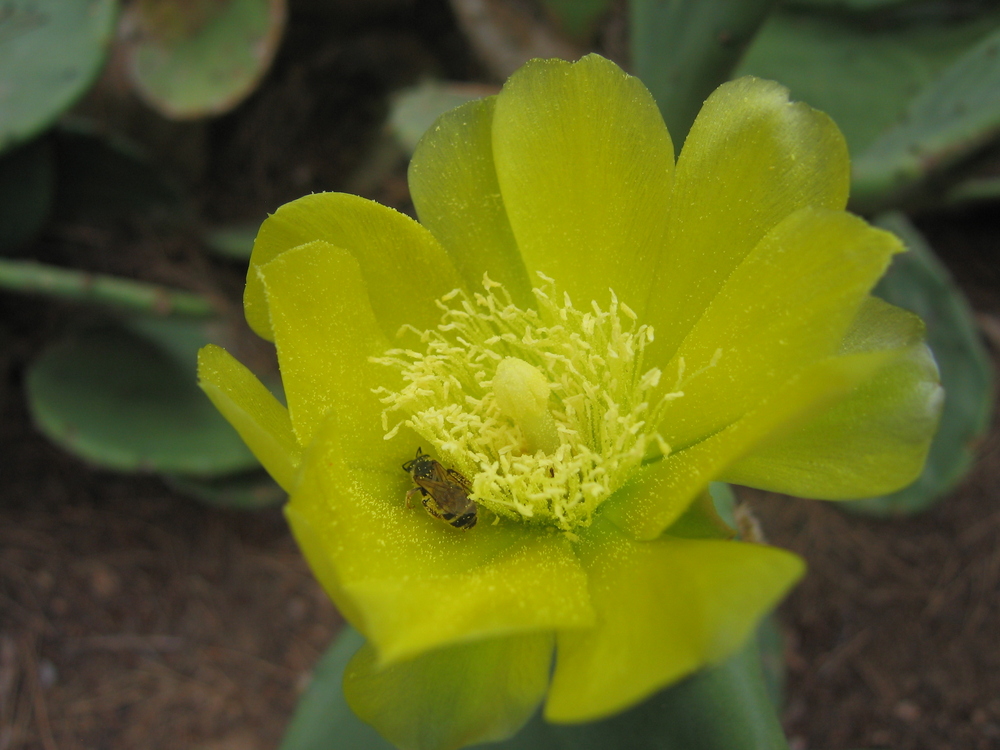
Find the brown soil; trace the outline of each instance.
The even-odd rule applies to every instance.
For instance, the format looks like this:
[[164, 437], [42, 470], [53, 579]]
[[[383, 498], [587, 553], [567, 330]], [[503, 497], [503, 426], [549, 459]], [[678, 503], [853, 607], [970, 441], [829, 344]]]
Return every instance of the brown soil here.
[[[50, 445], [33, 430], [20, 398], [24, 363], [76, 313], [58, 305], [6, 296], [0, 298], [0, 447], [0, 750], [130, 749], [270, 750], [276, 746], [309, 671], [340, 623], [338, 616], [309, 574], [277, 510], [246, 513], [213, 510], [172, 493], [156, 478], [121, 476], [92, 469]], [[833, 505], [746, 492], [772, 541], [807, 557], [810, 573], [781, 611], [788, 628], [789, 700], [785, 719], [794, 749], [843, 750], [858, 748], [986, 750], [1000, 744], [1000, 434], [1000, 423], [982, 447], [976, 470], [951, 497], [919, 518], [885, 521], [846, 515]], [[471, 78], [477, 70], [440, 2], [382, 1], [377, 18], [353, 18], [334, 33], [307, 22], [292, 26], [279, 62], [261, 90], [237, 111], [213, 124], [204, 135], [209, 152], [191, 171], [205, 218], [258, 219], [282, 202], [315, 189], [356, 189], [398, 207], [407, 207], [402, 161], [382, 158], [377, 137], [387, 92], [431, 70], [456, 78]], [[924, 227], [984, 317], [985, 328], [1000, 333], [1000, 270], [996, 221], [982, 214], [935, 219]], [[158, 244], [130, 235], [126, 256], [106, 252], [119, 235], [98, 235], [99, 255], [78, 243], [71, 249], [78, 264], [201, 289], [207, 282], [237, 291], [240, 273], [203, 259], [181, 239]], [[46, 237], [50, 247], [66, 233]]]
[[958, 491], [930, 512], [915, 518], [879, 521], [846, 514], [832, 504], [745, 492], [773, 541], [806, 557], [810, 572], [781, 610], [788, 632], [787, 661], [789, 680], [785, 723], [793, 750], [857, 748], [986, 750], [1000, 747], [1000, 511], [999, 497], [1000, 430], [995, 429], [983, 448], [980, 463]]
[[19, 403], [13, 401], [2, 414], [4, 462], [0, 535], [0, 746], [6, 750], [93, 748], [200, 748], [216, 750], [262, 750], [275, 747], [307, 673], [339, 624], [337, 614], [308, 572], [277, 510], [250, 514], [212, 510], [171, 494], [156, 480], [116, 476], [87, 469], [34, 434]]

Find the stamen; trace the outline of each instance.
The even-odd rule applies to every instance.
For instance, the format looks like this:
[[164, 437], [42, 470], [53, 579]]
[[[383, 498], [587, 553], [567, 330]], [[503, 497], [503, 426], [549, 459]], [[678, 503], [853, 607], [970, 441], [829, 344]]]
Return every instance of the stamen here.
[[[677, 363], [677, 384], [667, 392], [660, 369], [643, 367], [644, 348], [653, 340], [653, 328], [639, 324], [637, 314], [612, 292], [607, 310], [591, 300], [579, 311], [565, 292], [558, 294], [551, 279], [539, 273], [542, 284], [533, 290], [537, 309], [519, 309], [503, 286], [484, 275], [482, 292], [471, 297], [456, 289], [437, 302], [443, 316], [436, 329], [421, 331], [405, 324], [400, 332], [417, 335], [424, 350], [396, 348], [371, 361], [399, 370], [404, 384], [398, 392], [379, 387], [386, 440], [395, 437], [403, 425], [415, 430], [443, 463], [456, 469], [471, 481], [470, 497], [499, 518], [552, 525], [566, 533], [589, 524], [599, 505], [626, 481], [640, 465], [668, 456], [671, 448], [657, 431], [672, 401], [684, 396], [679, 386], [705, 369], [686, 377], [683, 359]], [[723, 353], [719, 350], [706, 367], [714, 367]]]

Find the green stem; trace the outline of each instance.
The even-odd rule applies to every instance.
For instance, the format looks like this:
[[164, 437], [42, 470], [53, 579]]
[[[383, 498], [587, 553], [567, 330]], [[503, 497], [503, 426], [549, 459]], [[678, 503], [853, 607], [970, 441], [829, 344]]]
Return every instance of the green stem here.
[[210, 317], [217, 312], [212, 304], [203, 296], [189, 292], [174, 290], [157, 285], [101, 274], [97, 274], [42, 264], [37, 262], [0, 259], [0, 287], [19, 292], [40, 294], [70, 300], [101, 303], [117, 307], [154, 313], [163, 316], [171, 315], [200, 318]]
[[630, 27], [633, 69], [650, 90], [657, 102], [678, 151], [703, 102], [714, 89], [728, 78], [761, 25], [775, 4], [775, 0], [633, 0], [630, 4]]

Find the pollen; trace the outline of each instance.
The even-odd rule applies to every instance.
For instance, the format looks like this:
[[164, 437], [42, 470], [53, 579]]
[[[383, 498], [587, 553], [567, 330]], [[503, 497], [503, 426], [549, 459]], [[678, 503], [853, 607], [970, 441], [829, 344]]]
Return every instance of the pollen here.
[[566, 532], [589, 525], [600, 505], [644, 463], [667, 456], [671, 449], [657, 431], [672, 401], [683, 397], [684, 372], [680, 368], [672, 390], [658, 368], [643, 368], [644, 351], [655, 335], [611, 289], [606, 309], [592, 301], [586, 309], [577, 308], [567, 293], [558, 294], [553, 280], [539, 273], [541, 284], [533, 290], [537, 307], [525, 309], [515, 306], [504, 287], [484, 276], [482, 292], [470, 296], [456, 289], [438, 301], [442, 322], [434, 329], [422, 331], [407, 325], [399, 332], [409, 345], [389, 350], [371, 361], [399, 370], [403, 384], [400, 390], [375, 389], [384, 405], [382, 416], [386, 439], [395, 439], [403, 426], [411, 428], [433, 449], [441, 462], [456, 469], [471, 481], [470, 498], [502, 519], [553, 526]]

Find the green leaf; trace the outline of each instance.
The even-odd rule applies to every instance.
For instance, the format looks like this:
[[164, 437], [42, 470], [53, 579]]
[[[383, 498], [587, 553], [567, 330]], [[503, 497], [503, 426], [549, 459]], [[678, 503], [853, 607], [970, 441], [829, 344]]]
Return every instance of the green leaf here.
[[47, 348], [28, 368], [26, 383], [28, 405], [36, 425], [54, 442], [94, 464], [123, 471], [163, 471], [208, 477], [249, 470], [258, 464], [247, 448], [196, 385], [194, 374], [197, 349], [207, 341], [204, 327], [191, 322], [150, 318], [132, 321], [132, 330], [115, 326], [95, 328], [70, 335]]
[[738, 74], [750, 74], [779, 81], [791, 89], [792, 96], [828, 113], [838, 124], [846, 137], [852, 154], [859, 154], [897, 122], [912, 99], [942, 71], [973, 45], [995, 30], [1000, 20], [1000, 11], [993, 11], [959, 22], [943, 23], [938, 19], [882, 26], [861, 19], [825, 14], [808, 14], [789, 9], [774, 13], [758, 34], [739, 67]]
[[945, 392], [944, 408], [938, 432], [934, 438], [923, 474], [914, 484], [891, 495], [841, 503], [845, 509], [881, 516], [911, 514], [928, 508], [958, 483], [971, 465], [977, 443], [984, 437], [992, 410], [992, 369], [989, 357], [981, 341], [967, 301], [918, 231], [901, 213], [879, 216], [877, 224], [898, 234], [909, 248], [909, 252], [896, 256], [888, 273], [874, 290], [877, 295], [890, 302], [918, 314], [926, 322], [928, 343], [938, 363]]
[[128, 8], [125, 25], [134, 31], [126, 47], [128, 71], [139, 95], [152, 107], [168, 118], [185, 119], [220, 114], [233, 108], [253, 90], [271, 63], [281, 38], [286, 13], [285, 0], [191, 0], [181, 3], [171, 0], [137, 0]]
[[47, 139], [40, 139], [0, 155], [0, 254], [7, 254], [29, 243], [41, 228], [51, 209], [54, 183], [54, 165], [51, 144]]
[[630, 4], [631, 50], [634, 70], [653, 94], [670, 132], [674, 147], [678, 151], [703, 102], [716, 87], [727, 79], [773, 6], [776, 0], [677, 0], [670, 2], [659, 0], [633, 0]]
[[254, 510], [275, 506], [283, 502], [288, 495], [262, 470], [207, 479], [176, 474], [164, 475], [165, 482], [177, 491], [215, 507], [245, 510]]
[[48, 126], [80, 97], [101, 70], [114, 29], [118, 8], [118, 0], [9, 0], [0, 7], [0, 151], [29, 138]]
[[[477, 746], [487, 750], [701, 750], [781, 750], [787, 747], [767, 686], [756, 644], [752, 643], [724, 664], [704, 671], [615, 717], [589, 724], [559, 725], [545, 723], [538, 713], [516, 736], [503, 742]], [[390, 750], [392, 746], [351, 712], [344, 699], [341, 684], [343, 671], [353, 654], [363, 645], [363, 637], [347, 626], [317, 666], [284, 737], [279, 750], [328, 750], [335, 747], [347, 750]]]
[[1000, 30], [996, 30], [944, 71], [912, 101], [899, 124], [883, 134], [854, 161], [853, 204], [865, 211], [896, 205], [919, 198], [930, 186], [931, 181], [940, 182], [948, 170], [995, 140], [1000, 131]]

